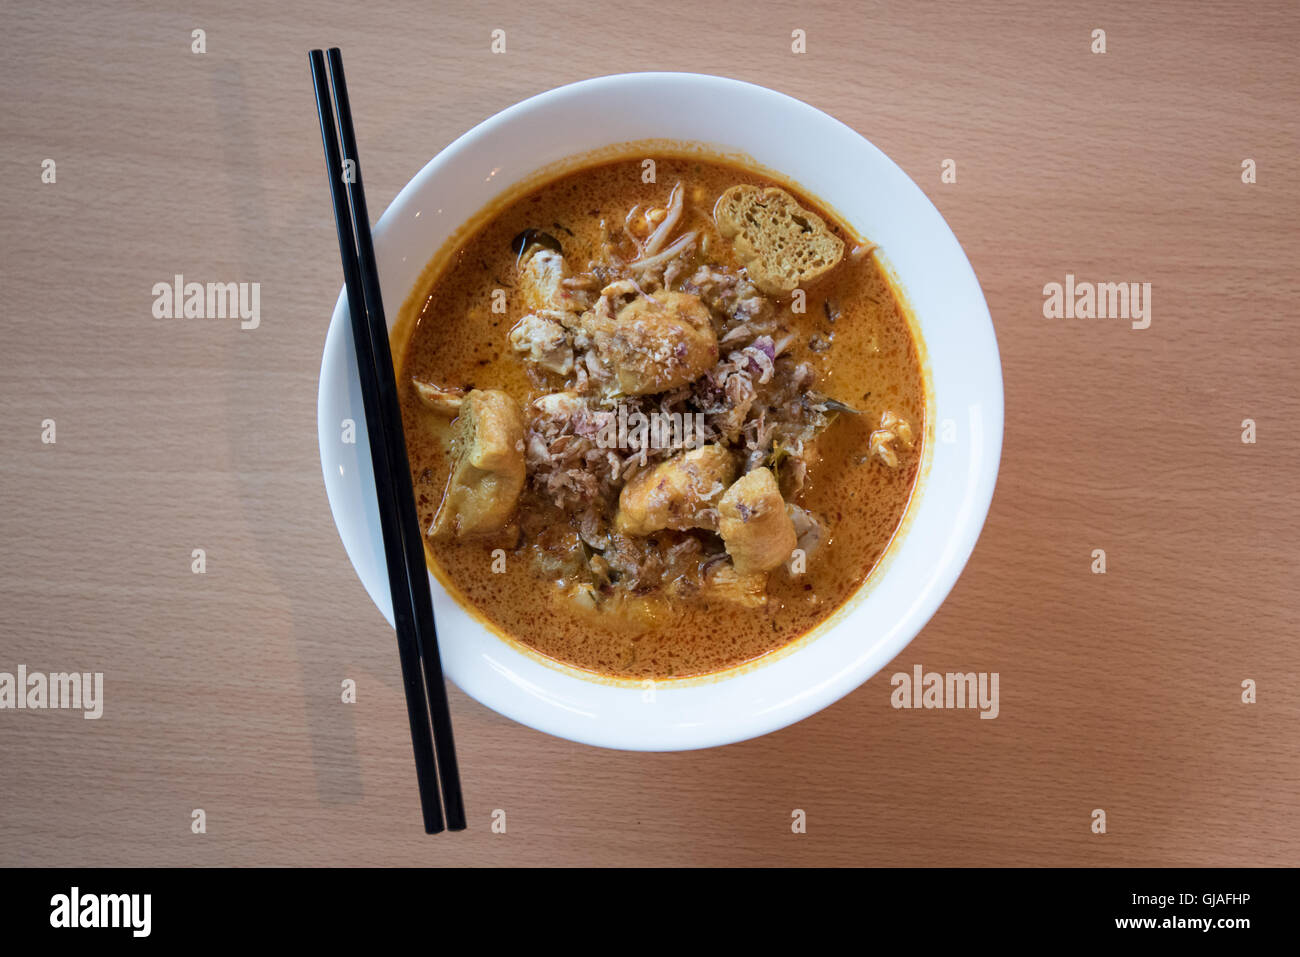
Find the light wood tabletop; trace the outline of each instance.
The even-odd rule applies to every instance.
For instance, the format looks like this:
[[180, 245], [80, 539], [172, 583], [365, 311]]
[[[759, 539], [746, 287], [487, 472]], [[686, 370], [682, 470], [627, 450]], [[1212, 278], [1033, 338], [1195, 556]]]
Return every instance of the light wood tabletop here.
[[[0, 530], [0, 672], [103, 672], [103, 717], [87, 721], [77, 710], [0, 710], [0, 865], [574, 865], [1239, 865], [1300, 863], [1300, 601], [1298, 206], [1300, 199], [1300, 14], [1294, 4], [969, 3], [662, 3], [638, 9], [564, 1], [458, 4], [204, 2], [183, 14], [140, 3], [14, 5], [0, 40], [4, 325], [0, 381], [4, 500]], [[946, 604], [900, 656], [854, 693], [802, 723], [749, 742], [694, 753], [648, 754], [595, 750], [529, 730], [451, 690], [470, 827], [464, 834], [423, 836], [394, 635], [363, 591], [342, 548], [324, 495], [316, 432], [317, 381], [326, 326], [342, 281], [305, 52], [334, 43], [343, 47], [373, 217], [432, 155], [476, 123], [529, 95], [591, 75], [652, 69], [716, 73], [773, 87], [823, 109], [871, 139], [919, 184], [954, 229], [980, 278], [996, 327], [1005, 377], [1006, 433], [998, 487], [982, 538]], [[261, 283], [260, 325], [156, 318], [152, 287], [177, 275]], [[890, 675], [916, 667], [1000, 675], [1000, 711], [894, 709]], [[1150, 283], [1151, 322], [1045, 318], [1045, 285], [1078, 281]], [[505, 30], [506, 53], [492, 53], [492, 30]], [[341, 702], [343, 680], [356, 681], [356, 703]]]

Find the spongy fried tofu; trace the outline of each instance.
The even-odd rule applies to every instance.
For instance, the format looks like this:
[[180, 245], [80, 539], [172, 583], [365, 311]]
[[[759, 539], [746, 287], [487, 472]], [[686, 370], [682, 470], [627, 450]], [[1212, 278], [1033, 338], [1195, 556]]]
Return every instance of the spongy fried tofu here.
[[582, 321], [595, 346], [601, 360], [612, 372], [620, 392], [629, 395], [652, 394], [670, 390], [690, 383], [717, 363], [719, 349], [707, 306], [696, 296], [677, 292], [657, 292], [652, 299], [641, 297], [624, 306], [613, 319], [587, 314]]
[[465, 396], [453, 426], [452, 449], [455, 462], [430, 533], [436, 539], [463, 538], [493, 533], [504, 527], [512, 515], [525, 481], [524, 420], [517, 404], [507, 393], [494, 390], [473, 390]]
[[747, 473], [728, 489], [719, 503], [719, 531], [738, 575], [770, 571], [790, 558], [797, 543], [796, 533], [773, 473], [768, 468], [758, 468]]
[[677, 455], [653, 468], [640, 473], [624, 486], [619, 498], [619, 507], [615, 522], [615, 529], [625, 535], [645, 535], [663, 529], [715, 528], [716, 521], [712, 516], [720, 497], [735, 476], [736, 464], [730, 452], [720, 445], [707, 445]]
[[783, 296], [812, 283], [839, 263], [844, 254], [844, 243], [815, 212], [802, 208], [789, 193], [779, 188], [738, 185], [723, 192], [714, 207], [714, 219], [722, 236], [732, 242], [736, 255], [757, 287], [768, 295]]

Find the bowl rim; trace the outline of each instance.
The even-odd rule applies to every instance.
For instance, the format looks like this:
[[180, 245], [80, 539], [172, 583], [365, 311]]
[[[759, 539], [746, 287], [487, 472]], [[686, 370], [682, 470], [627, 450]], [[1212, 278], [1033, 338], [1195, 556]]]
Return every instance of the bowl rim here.
[[[677, 729], [671, 734], [632, 735], [602, 727], [553, 721], [553, 711], [536, 709], [536, 701], [491, 699], [454, 668], [445, 668], [446, 675], [488, 708], [539, 730], [590, 745], [627, 750], [683, 750], [715, 746], [759, 736], [797, 722], [831, 704], [873, 677], [919, 633], [950, 593], [981, 533], [991, 503], [1000, 461], [1003, 432], [1003, 392], [1000, 357], [992, 320], [973, 268], [947, 222], [915, 182], [864, 136], [828, 114], [786, 94], [744, 81], [700, 73], [645, 72], [602, 75], [557, 87], [519, 101], [473, 126], [437, 153], [404, 185], [375, 224], [376, 250], [397, 220], [447, 165], [475, 143], [528, 114], [570, 97], [606, 92], [628, 84], [668, 84], [703, 87], [706, 92], [756, 95], [844, 131], [896, 172], [914, 193], [910, 201], [926, 204], [955, 246], [960, 280], [972, 286], [991, 361], [986, 371], [995, 401], [989, 405], [982, 440], [985, 465], [968, 497], [964, 524], [954, 527], [962, 539], [946, 551], [943, 573], [934, 579], [923, 606], [910, 608], [910, 619], [876, 640], [871, 654], [866, 654], [816, 686], [815, 693], [802, 693], [741, 721], [727, 720], [709, 728]], [[340, 376], [339, 364], [348, 365], [346, 295], [341, 289], [334, 308], [322, 358], [317, 407], [320, 454], [330, 509], [350, 560], [375, 604], [392, 624], [392, 611], [382, 562], [366, 570], [345, 529], [347, 509], [356, 504], [344, 501], [326, 450], [338, 445], [329, 385]], [[430, 571], [436, 610], [445, 610], [449, 598], [437, 576]], [[363, 472], [368, 468], [369, 451], [359, 434], [356, 442]], [[399, 313], [388, 294], [390, 329]], [[623, 691], [636, 694], [644, 681], [623, 684]], [[903, 521], [907, 522], [917, 505], [915, 493]], [[834, 196], [817, 195], [837, 212]], [[858, 588], [845, 607], [870, 588]], [[495, 194], [507, 193], [514, 184], [503, 184]], [[652, 684], [668, 689], [672, 679]], [[721, 682], [730, 676], [728, 670], [717, 675]], [[930, 458], [922, 463], [922, 474], [930, 466]], [[425, 261], [438, 253], [430, 250]]]

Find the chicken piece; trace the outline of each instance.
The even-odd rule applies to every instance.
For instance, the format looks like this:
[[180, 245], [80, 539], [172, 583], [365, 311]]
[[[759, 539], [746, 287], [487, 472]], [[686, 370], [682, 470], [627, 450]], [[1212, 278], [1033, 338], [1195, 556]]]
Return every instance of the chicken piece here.
[[806, 558], [811, 558], [827, 537], [827, 530], [824, 524], [812, 513], [798, 505], [787, 504], [786, 509], [791, 519], [797, 538], [796, 547], [804, 552]]
[[602, 365], [611, 370], [618, 390], [627, 395], [642, 395], [663, 392], [688, 384], [717, 363], [719, 350], [708, 309], [698, 297], [687, 293], [659, 292], [652, 298], [640, 297], [623, 307], [613, 319], [593, 313], [584, 314], [580, 324], [594, 346]]
[[719, 531], [738, 574], [742, 576], [754, 572], [768, 572], [789, 559], [797, 544], [795, 529], [773, 473], [768, 468], [757, 468], [747, 473], [728, 489], [719, 503]]
[[908, 450], [913, 450], [915, 442], [914, 434], [909, 423], [890, 409], [882, 414], [880, 428], [870, 433], [868, 444], [868, 452], [864, 460], [874, 457], [879, 458], [888, 468], [898, 468], [901, 462], [893, 443], [897, 442]]
[[869, 437], [867, 458], [878, 457], [888, 468], [898, 468], [901, 463], [892, 444], [896, 438], [896, 434], [890, 430], [880, 429], [872, 432]]
[[551, 310], [564, 310], [573, 305], [569, 293], [562, 284], [565, 277], [566, 268], [564, 258], [561, 253], [539, 245], [534, 245], [525, 250], [518, 269], [520, 289], [524, 308], [530, 311]]
[[509, 340], [515, 350], [525, 354], [525, 359], [549, 371], [562, 375], [568, 375], [573, 369], [574, 355], [567, 331], [560, 320], [564, 314], [557, 310], [542, 310], [525, 315], [510, 331]]
[[600, 601], [600, 596], [594, 585], [588, 582], [577, 582], [563, 590], [564, 597], [573, 602], [581, 611], [594, 612], [599, 609]]
[[412, 377], [412, 384], [422, 405], [435, 413], [448, 417], [453, 417], [459, 413], [465, 394], [463, 389], [455, 388], [445, 389], [431, 383]]
[[539, 415], [557, 418], [571, 418], [579, 414], [586, 406], [586, 400], [576, 392], [569, 390], [543, 394], [533, 401], [532, 407]]
[[763, 572], [754, 572], [743, 575], [739, 574], [733, 565], [723, 560], [710, 568], [704, 575], [707, 597], [714, 597], [748, 608], [756, 608], [765, 605], [767, 601], [766, 585], [768, 576]]
[[429, 534], [436, 539], [464, 538], [492, 533], [504, 527], [512, 514], [525, 481], [524, 440], [524, 420], [515, 400], [502, 391], [474, 389], [466, 395], [453, 426], [452, 446], [454, 461], [449, 481]]
[[886, 410], [881, 416], [880, 429], [892, 432], [898, 441], [904, 448], [911, 450], [914, 445], [914, 435], [909, 423], [896, 413], [891, 410]]
[[663, 529], [685, 530], [691, 528], [717, 529], [717, 502], [734, 477], [737, 465], [730, 452], [720, 445], [707, 445], [700, 448], [683, 452], [636, 476], [624, 486], [619, 498], [619, 507], [615, 520], [615, 530], [626, 535], [645, 535]]

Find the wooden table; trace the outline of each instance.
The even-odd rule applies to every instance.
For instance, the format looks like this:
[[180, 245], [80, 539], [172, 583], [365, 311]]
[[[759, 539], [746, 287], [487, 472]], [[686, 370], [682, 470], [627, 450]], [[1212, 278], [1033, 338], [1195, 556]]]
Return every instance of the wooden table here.
[[[0, 864], [945, 864], [1212, 865], [1300, 863], [1300, 642], [1296, 633], [1300, 516], [1296, 210], [1300, 194], [1300, 21], [1294, 4], [1265, 0], [1241, 11], [1220, 5], [778, 4], [720, 6], [664, 0], [647, 21], [547, 1], [482, 10], [383, 3], [208, 3], [191, 15], [156, 11], [145, 4], [51, 4], [7, 10], [2, 49], [4, 284], [0, 670], [103, 671], [107, 704], [98, 722], [68, 711], [0, 711]], [[305, 53], [330, 42], [343, 45], [375, 214], [431, 155], [478, 121], [531, 94], [597, 73], [650, 68], [721, 73], [781, 89], [841, 118], [893, 157], [935, 201], [975, 264], [997, 327], [1006, 382], [1006, 437], [1000, 481], [983, 537], [947, 604], [898, 659], [855, 693], [805, 722], [756, 741], [694, 754], [625, 754], [584, 748], [521, 727], [452, 692], [471, 829], [463, 835], [423, 838], [393, 636], [355, 578], [326, 508], [316, 442], [316, 384], [325, 327], [341, 281]], [[891, 708], [889, 674], [924, 668], [1000, 673], [1000, 716]], [[152, 286], [174, 277], [261, 282], [261, 325], [154, 318]], [[1078, 279], [1152, 283], [1152, 324], [1043, 318], [1043, 286]], [[357, 703], [340, 703], [342, 679], [357, 681]], [[507, 53], [491, 54], [491, 30], [506, 30]], [[791, 833], [792, 810], [807, 812], [807, 834]], [[791, 53], [792, 30], [806, 30], [807, 53]], [[1092, 833], [1094, 808], [1107, 812], [1106, 834]], [[1257, 682], [1258, 703], [1242, 703], [1244, 680]], [[1257, 442], [1242, 443], [1243, 419], [1256, 421]], [[943, 160], [956, 161], [957, 182], [941, 182]], [[1106, 550], [1107, 573], [1093, 574], [1094, 549]], [[1105, 29], [1107, 52], [1093, 53], [1093, 29]], [[56, 443], [42, 442], [43, 420], [56, 420]], [[494, 810], [506, 811], [506, 834], [491, 831]], [[1244, 159], [1255, 160], [1257, 183], [1242, 182]], [[191, 832], [195, 808], [206, 812], [206, 833]], [[42, 182], [42, 160], [55, 160], [55, 183]]]

